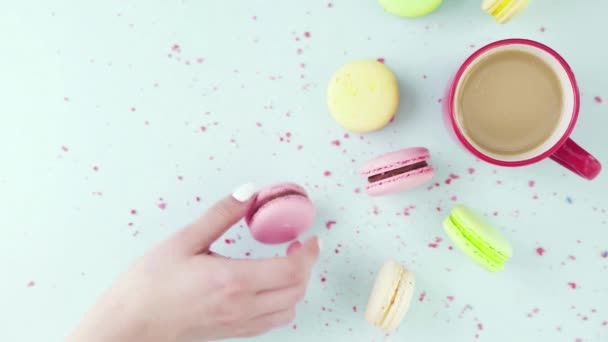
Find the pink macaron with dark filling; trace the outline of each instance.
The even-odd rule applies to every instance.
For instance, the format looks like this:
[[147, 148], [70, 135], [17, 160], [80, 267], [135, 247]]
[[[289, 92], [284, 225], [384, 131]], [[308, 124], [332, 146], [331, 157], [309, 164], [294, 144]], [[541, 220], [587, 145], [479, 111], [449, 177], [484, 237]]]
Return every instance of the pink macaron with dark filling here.
[[316, 214], [316, 209], [307, 194], [304, 188], [296, 184], [290, 183], [280, 183], [264, 189], [258, 193], [247, 214], [245, 220], [250, 229], [253, 238], [260, 242], [268, 244], [277, 244], [287, 242], [295, 239], [309, 228], [313, 224]]
[[431, 180], [434, 176], [434, 168], [427, 163], [430, 158], [430, 153], [428, 149], [421, 147], [415, 147], [397, 151], [383, 155], [368, 162], [361, 166], [360, 171], [361, 175], [367, 179], [368, 183], [366, 187], [366, 192], [372, 196], [379, 196], [393, 193], [406, 191], [419, 186]]

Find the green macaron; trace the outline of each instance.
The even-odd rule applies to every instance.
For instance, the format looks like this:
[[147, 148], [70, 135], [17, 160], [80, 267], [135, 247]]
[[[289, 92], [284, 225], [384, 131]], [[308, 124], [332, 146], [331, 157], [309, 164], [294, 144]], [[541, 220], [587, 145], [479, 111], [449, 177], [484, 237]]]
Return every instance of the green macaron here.
[[474, 261], [484, 268], [492, 272], [496, 272], [500, 271], [504, 268], [505, 264], [512, 256], [512, 248], [510, 244], [500, 232], [486, 219], [481, 215], [462, 205], [457, 205], [452, 210], [450, 214], [443, 222], [444, 229], [455, 245]]
[[384, 9], [389, 12], [395, 15], [403, 17], [418, 17], [426, 15], [430, 13], [436, 9], [442, 2], [442, 0], [379, 0], [379, 2]]

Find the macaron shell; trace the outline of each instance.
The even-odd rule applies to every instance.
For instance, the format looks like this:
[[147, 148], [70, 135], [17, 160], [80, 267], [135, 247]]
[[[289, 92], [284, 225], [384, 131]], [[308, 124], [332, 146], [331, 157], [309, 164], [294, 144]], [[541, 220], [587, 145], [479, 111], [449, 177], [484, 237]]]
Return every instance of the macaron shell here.
[[416, 17], [423, 16], [432, 12], [442, 3], [442, 0], [379, 0], [379, 2], [385, 10], [395, 15], [403, 17]]
[[396, 151], [382, 155], [367, 162], [362, 165], [359, 170], [362, 176], [367, 177], [404, 166], [426, 160], [430, 159], [430, 154], [429, 150], [423, 147], [414, 147]]
[[465, 234], [475, 237], [475, 240], [487, 247], [491, 249], [492, 254], [498, 254], [500, 259], [509, 259], [512, 255], [512, 247], [501, 232], [490, 222], [485, 217], [474, 211], [462, 205], [456, 205], [451, 212], [452, 217], [465, 229]]
[[251, 207], [245, 217], [245, 220], [248, 226], [249, 225], [253, 214], [255, 213], [253, 210], [259, 202], [266, 202], [270, 198], [282, 193], [291, 192], [295, 192], [300, 193], [307, 196], [307, 192], [304, 188], [297, 184], [288, 182], [282, 182], [264, 188], [257, 193], [256, 197], [251, 206]]
[[399, 100], [399, 89], [397, 80], [392, 72], [382, 63], [372, 60], [360, 60], [348, 64], [339, 69], [330, 79], [327, 92], [328, 107], [333, 117], [341, 126], [353, 132], [364, 133], [378, 130], [388, 124], [397, 111]]
[[392, 260], [385, 263], [378, 273], [375, 280], [368, 302], [365, 315], [366, 320], [372, 325], [380, 328], [386, 331], [390, 331], [397, 328], [410, 306], [414, 287], [414, 279], [413, 274], [397, 262]]
[[450, 218], [446, 218], [443, 224], [445, 232], [450, 238], [454, 244], [476, 263], [491, 272], [498, 272], [504, 268], [504, 264], [499, 264], [486, 256], [476, 247], [467, 240], [458, 227], [454, 225]]
[[250, 219], [248, 224], [252, 235], [257, 241], [268, 244], [277, 244], [287, 242], [295, 239], [301, 234], [305, 232], [314, 222], [316, 214], [316, 209], [312, 203], [307, 197], [295, 195], [291, 195], [275, 199], [262, 206]]
[[495, 18], [499, 23], [503, 24], [509, 21], [513, 17], [526, 8], [529, 4], [529, 0], [483, 0], [482, 5], [482, 9], [487, 13], [495, 17]]
[[366, 187], [366, 192], [371, 196], [380, 196], [399, 192], [403, 192], [418, 187], [434, 178], [434, 169], [431, 165], [423, 168], [402, 174], [373, 183], [369, 183]]
[[399, 327], [403, 319], [409, 310], [413, 297], [415, 286], [415, 275], [410, 271], [404, 268], [404, 271], [395, 301], [385, 319], [383, 330], [386, 331], [393, 331]]

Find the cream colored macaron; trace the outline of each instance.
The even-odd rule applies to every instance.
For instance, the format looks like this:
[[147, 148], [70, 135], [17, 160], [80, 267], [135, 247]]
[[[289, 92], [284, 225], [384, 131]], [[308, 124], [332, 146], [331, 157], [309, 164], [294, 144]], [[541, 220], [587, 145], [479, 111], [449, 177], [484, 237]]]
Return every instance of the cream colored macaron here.
[[398, 328], [405, 315], [408, 311], [412, 300], [415, 286], [415, 279], [414, 274], [402, 265], [392, 260], [385, 263], [378, 273], [367, 305], [365, 317], [370, 324], [381, 329], [386, 332], [392, 331]]
[[353, 132], [364, 133], [378, 130], [388, 124], [397, 111], [399, 100], [399, 89], [397, 80], [393, 74], [384, 64], [374, 60], [359, 60], [345, 65], [335, 72], [328, 84], [327, 97], [329, 110], [337, 122], [346, 129]]

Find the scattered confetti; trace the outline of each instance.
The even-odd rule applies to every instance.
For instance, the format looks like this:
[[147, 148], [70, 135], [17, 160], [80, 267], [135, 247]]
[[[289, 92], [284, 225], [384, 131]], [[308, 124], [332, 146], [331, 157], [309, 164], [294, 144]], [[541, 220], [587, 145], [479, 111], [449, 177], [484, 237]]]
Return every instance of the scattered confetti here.
[[35, 282], [34, 281], [30, 281], [27, 283], [27, 287], [33, 287], [35, 286]]
[[573, 282], [568, 282], [568, 286], [572, 289], [577, 289], [577, 284]]
[[601, 104], [603, 101], [603, 99], [599, 96], [595, 96], [594, 99], [595, 102]]
[[423, 302], [425, 300], [426, 296], [426, 291], [423, 291], [420, 295], [418, 300], [420, 301], [418, 302]]
[[333, 220], [329, 220], [331, 221], [327, 221], [325, 225], [327, 227], [325, 228], [329, 230], [333, 227], [332, 226], [336, 224], [337, 222]]

